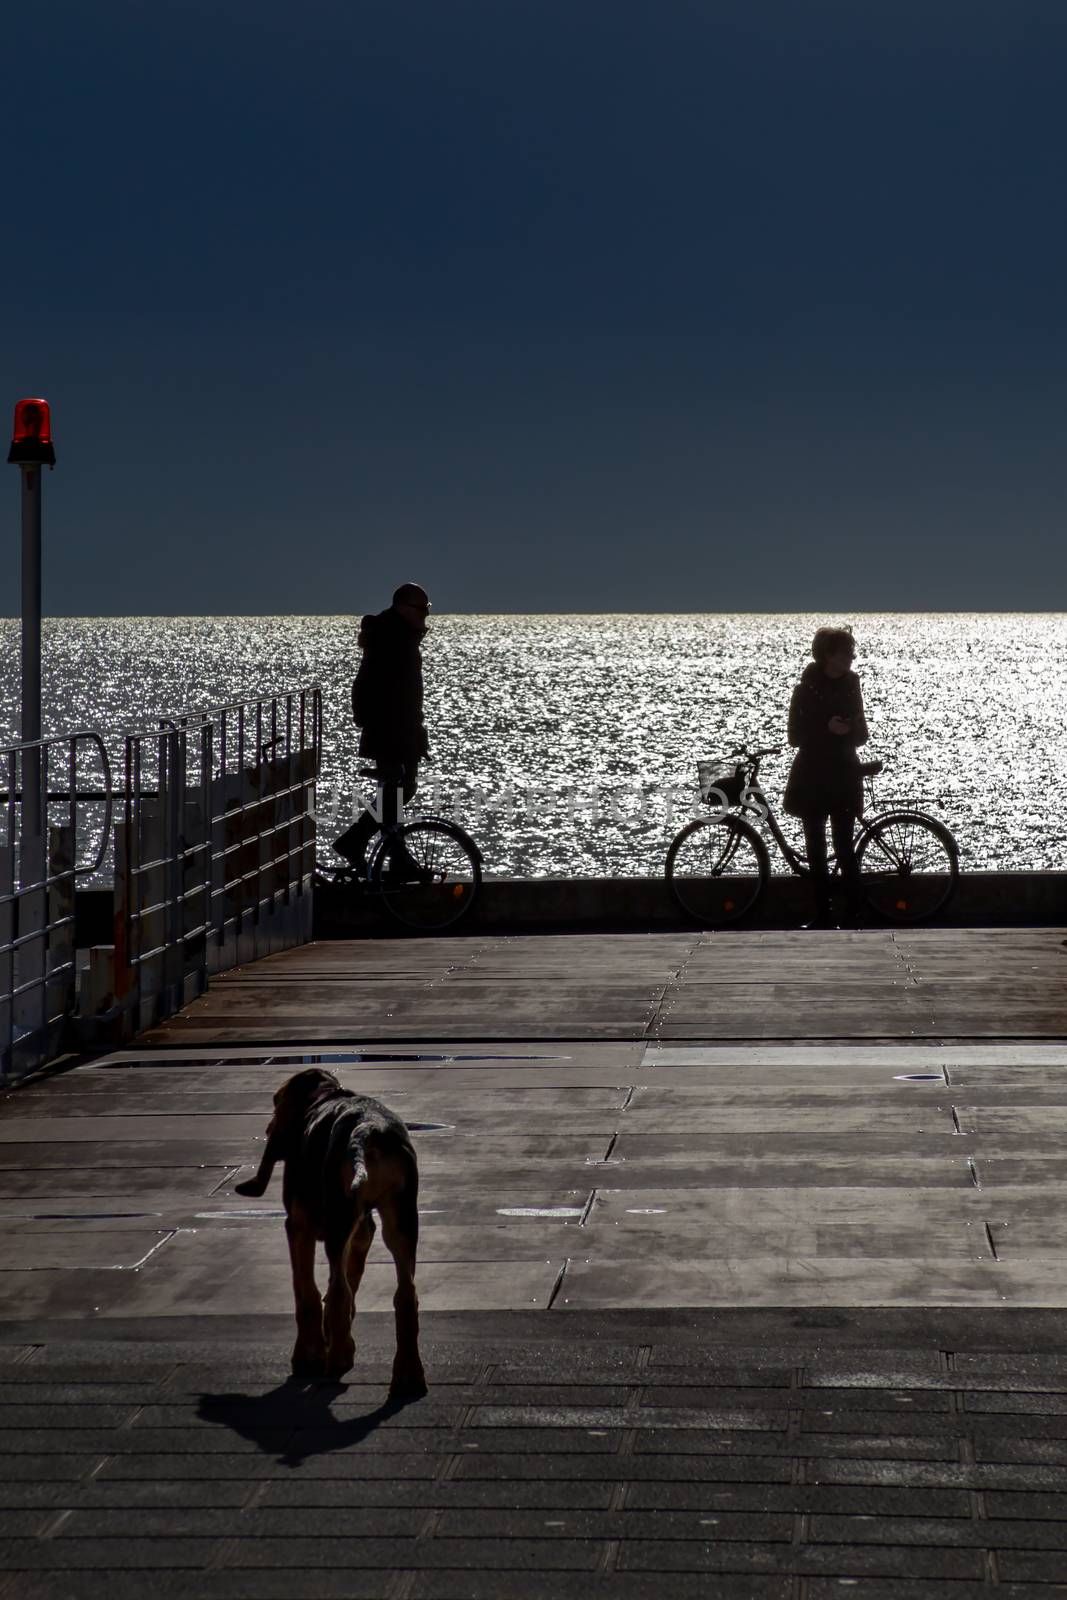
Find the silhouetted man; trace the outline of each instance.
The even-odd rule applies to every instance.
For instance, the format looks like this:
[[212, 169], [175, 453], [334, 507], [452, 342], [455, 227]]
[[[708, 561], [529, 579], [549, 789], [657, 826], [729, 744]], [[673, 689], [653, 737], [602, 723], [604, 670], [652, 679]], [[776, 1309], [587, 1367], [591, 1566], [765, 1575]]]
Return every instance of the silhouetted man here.
[[358, 754], [372, 758], [377, 768], [381, 797], [381, 820], [363, 807], [356, 822], [334, 842], [334, 848], [361, 872], [365, 871], [368, 846], [378, 830], [396, 824], [401, 804], [406, 804], [416, 792], [419, 760], [430, 752], [424, 723], [421, 642], [426, 633], [430, 601], [420, 584], [404, 583], [395, 591], [390, 608], [362, 618], [358, 642], [364, 653], [352, 689], [353, 718], [361, 730]]

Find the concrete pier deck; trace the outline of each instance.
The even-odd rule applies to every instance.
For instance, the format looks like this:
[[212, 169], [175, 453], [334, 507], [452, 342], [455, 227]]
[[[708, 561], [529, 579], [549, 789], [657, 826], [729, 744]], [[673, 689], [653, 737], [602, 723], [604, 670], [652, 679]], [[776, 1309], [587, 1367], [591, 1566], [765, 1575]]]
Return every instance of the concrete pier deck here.
[[[148, 1586], [161, 1596], [626, 1596], [765, 1596], [780, 1599], [1067, 1595], [1067, 951], [1064, 929], [386, 941], [308, 946], [215, 981], [206, 997], [132, 1047], [10, 1092], [0, 1127], [0, 1600], [118, 1599]], [[423, 1179], [419, 1280], [430, 1396], [403, 1409], [385, 1405], [393, 1272], [376, 1243], [358, 1303], [356, 1366], [343, 1386], [288, 1383], [290, 1292], [277, 1180], [261, 1202], [232, 1193], [257, 1158], [274, 1087], [312, 1059], [392, 1103], [414, 1128]]]
[[1058, 1038], [1067, 1035], [1067, 930], [1059, 927], [808, 932], [618, 934], [328, 941], [308, 945], [216, 977], [208, 993], [145, 1040], [153, 1045], [334, 1041], [362, 1036], [408, 1040], [605, 1040]]

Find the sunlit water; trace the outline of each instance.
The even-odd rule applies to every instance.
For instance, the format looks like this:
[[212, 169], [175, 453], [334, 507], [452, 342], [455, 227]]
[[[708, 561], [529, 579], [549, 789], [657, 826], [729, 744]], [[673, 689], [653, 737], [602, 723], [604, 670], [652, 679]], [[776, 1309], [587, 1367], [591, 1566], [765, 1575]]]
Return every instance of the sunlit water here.
[[[486, 795], [485, 808], [460, 792], [456, 809], [476, 829], [490, 872], [519, 875], [660, 874], [667, 845], [695, 794], [695, 761], [745, 743], [782, 742], [789, 696], [820, 618], [804, 614], [441, 616], [425, 644], [427, 715], [433, 754], [425, 769], [427, 783]], [[876, 798], [923, 797], [959, 838], [965, 868], [1067, 868], [1066, 614], [952, 614], [853, 616], [871, 737], [867, 754], [887, 759]], [[45, 624], [44, 700], [47, 732], [86, 726], [150, 726], [159, 714], [200, 708], [270, 689], [319, 683], [325, 698], [325, 754], [319, 806], [326, 837], [350, 815], [357, 763], [348, 695], [358, 656], [352, 617], [58, 619]], [[18, 623], [0, 621], [0, 738], [15, 738], [18, 714]], [[789, 764], [785, 754], [767, 763], [763, 775], [771, 796], [780, 796]]]

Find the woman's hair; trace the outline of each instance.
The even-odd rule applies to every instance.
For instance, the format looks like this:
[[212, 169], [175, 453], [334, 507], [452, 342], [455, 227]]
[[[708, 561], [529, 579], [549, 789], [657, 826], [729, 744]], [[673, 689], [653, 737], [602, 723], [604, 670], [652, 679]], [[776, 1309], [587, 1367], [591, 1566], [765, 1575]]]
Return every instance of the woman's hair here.
[[815, 661], [821, 666], [829, 656], [839, 651], [847, 651], [851, 660], [855, 655], [855, 643], [851, 628], [847, 627], [821, 627], [816, 632], [812, 641], [811, 654]]

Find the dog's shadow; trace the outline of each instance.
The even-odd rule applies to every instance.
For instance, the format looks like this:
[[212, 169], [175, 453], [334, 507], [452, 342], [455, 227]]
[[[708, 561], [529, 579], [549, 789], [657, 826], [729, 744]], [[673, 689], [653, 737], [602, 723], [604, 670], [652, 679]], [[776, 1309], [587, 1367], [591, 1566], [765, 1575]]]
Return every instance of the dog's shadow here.
[[401, 1397], [389, 1398], [371, 1410], [354, 1417], [340, 1418], [332, 1411], [332, 1403], [347, 1391], [346, 1383], [289, 1377], [273, 1389], [259, 1395], [235, 1392], [220, 1394], [204, 1393], [199, 1397], [197, 1413], [200, 1420], [227, 1427], [268, 1454], [275, 1455], [281, 1465], [296, 1467], [311, 1457], [359, 1444], [416, 1399]]

